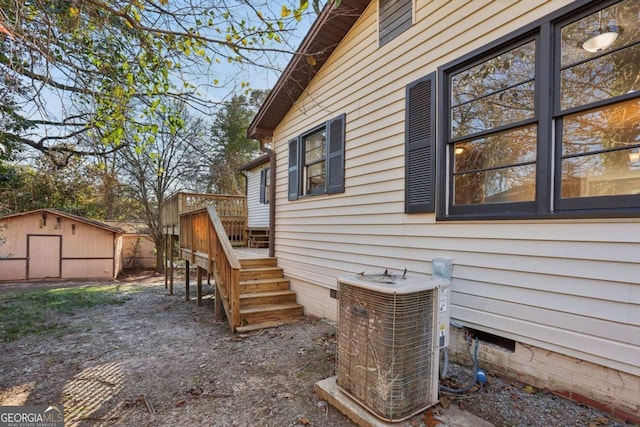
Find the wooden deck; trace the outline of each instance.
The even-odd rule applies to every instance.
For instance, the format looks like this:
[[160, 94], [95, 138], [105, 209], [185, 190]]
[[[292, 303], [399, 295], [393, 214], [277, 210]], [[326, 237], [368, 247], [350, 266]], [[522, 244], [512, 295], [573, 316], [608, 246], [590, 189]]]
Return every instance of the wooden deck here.
[[234, 247], [234, 252], [239, 260], [248, 259], [252, 259], [269, 258], [269, 248], [261, 248], [239, 247]]
[[[208, 205], [200, 208], [190, 206], [187, 211], [181, 211], [176, 225], [174, 219], [170, 219], [174, 224], [166, 224], [164, 229], [168, 238], [167, 252], [170, 256], [170, 273], [165, 276], [165, 283], [169, 290], [169, 294], [173, 294], [173, 246], [178, 236], [178, 256], [185, 261], [187, 271], [194, 265], [197, 269], [197, 302], [201, 305], [203, 277], [213, 278], [215, 291], [214, 310], [217, 318], [222, 318], [222, 309], [233, 332], [242, 332], [276, 326], [280, 324], [295, 322], [303, 317], [303, 307], [296, 302], [296, 293], [290, 290], [290, 281], [284, 277], [282, 269], [278, 267], [276, 258], [269, 256], [269, 248], [247, 247], [246, 234], [239, 239], [238, 224], [246, 224], [246, 217], [242, 218], [218, 215], [218, 211], [222, 209], [223, 213], [230, 214], [229, 206], [238, 206], [237, 202], [230, 202], [228, 198], [218, 199], [204, 198], [209, 201], [216, 200], [215, 206]], [[190, 274], [185, 274], [185, 299], [189, 301]], [[175, 200], [185, 200], [179, 197]]]

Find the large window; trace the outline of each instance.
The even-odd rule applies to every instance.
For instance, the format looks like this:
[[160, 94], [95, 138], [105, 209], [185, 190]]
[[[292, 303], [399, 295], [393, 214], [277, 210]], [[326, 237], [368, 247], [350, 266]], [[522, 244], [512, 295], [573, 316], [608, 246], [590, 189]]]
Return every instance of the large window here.
[[302, 197], [314, 195], [339, 193], [344, 191], [344, 128], [345, 116], [341, 115], [289, 141], [289, 200], [294, 200]]
[[500, 41], [477, 54], [470, 55], [440, 69], [439, 101], [443, 127], [441, 134], [440, 193], [439, 213], [441, 217], [504, 217], [560, 215], [572, 216], [587, 215], [605, 216], [637, 213], [640, 208], [640, 4], [636, 0], [625, 0], [618, 2], [599, 2], [543, 20], [523, 33]]

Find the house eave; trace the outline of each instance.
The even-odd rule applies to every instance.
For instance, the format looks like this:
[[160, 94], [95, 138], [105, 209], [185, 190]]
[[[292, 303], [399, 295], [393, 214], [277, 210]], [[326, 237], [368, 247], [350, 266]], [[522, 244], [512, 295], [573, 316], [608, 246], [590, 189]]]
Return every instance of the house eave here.
[[265, 154], [251, 161], [246, 163], [239, 168], [240, 171], [247, 171], [252, 169], [256, 167], [269, 162], [270, 156], [269, 154]]
[[261, 140], [269, 139], [273, 134], [274, 130], [301, 95], [344, 37], [359, 18], [369, 4], [371, 0], [343, 0], [338, 8], [333, 7], [332, 0], [324, 7], [268, 96], [258, 111], [248, 129], [247, 134], [249, 138]]

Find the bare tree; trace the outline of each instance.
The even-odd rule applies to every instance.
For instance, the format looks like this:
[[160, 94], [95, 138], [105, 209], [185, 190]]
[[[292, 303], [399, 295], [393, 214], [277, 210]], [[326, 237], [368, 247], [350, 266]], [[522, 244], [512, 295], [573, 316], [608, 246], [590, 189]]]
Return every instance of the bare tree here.
[[[128, 144], [118, 152], [119, 162], [118, 170], [122, 181], [134, 190], [136, 200], [143, 206], [144, 218], [151, 232], [156, 248], [162, 248], [163, 237], [160, 219], [160, 208], [169, 194], [183, 187], [185, 179], [191, 166], [195, 164], [198, 156], [197, 152], [189, 148], [194, 145], [198, 145], [197, 141], [202, 141], [204, 137], [204, 128], [202, 119], [192, 117], [187, 111], [185, 105], [181, 103], [177, 103], [172, 106], [172, 116], [180, 118], [182, 122], [181, 127], [173, 127], [162, 120], [158, 125], [158, 129], [141, 144]], [[162, 272], [163, 264], [162, 251], [157, 251], [157, 270]]]

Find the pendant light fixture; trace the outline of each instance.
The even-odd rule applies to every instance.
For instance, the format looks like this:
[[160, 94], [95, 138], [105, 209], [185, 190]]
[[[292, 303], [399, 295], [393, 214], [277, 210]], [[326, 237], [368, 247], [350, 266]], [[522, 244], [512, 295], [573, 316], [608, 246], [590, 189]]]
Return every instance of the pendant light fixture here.
[[614, 26], [608, 26], [600, 31], [602, 32], [595, 34], [584, 42], [582, 45], [583, 49], [589, 52], [595, 53], [596, 52], [600, 52], [608, 48], [613, 45], [616, 40], [618, 36], [620, 31], [618, 27]]
[[605, 27], [602, 26], [602, 12], [600, 10], [598, 20], [598, 27], [596, 31], [592, 33], [590, 37], [582, 44], [582, 48], [587, 51], [593, 53], [600, 52], [611, 47], [618, 37], [622, 29], [615, 24], [615, 21], [610, 21], [609, 25]]

